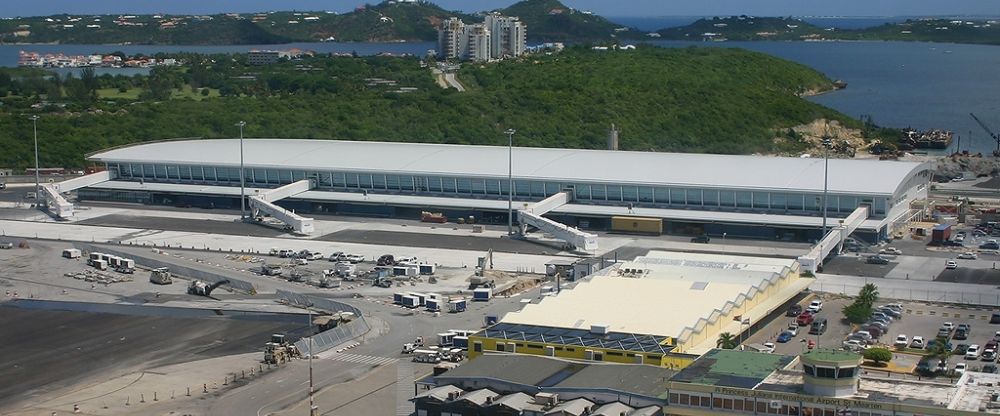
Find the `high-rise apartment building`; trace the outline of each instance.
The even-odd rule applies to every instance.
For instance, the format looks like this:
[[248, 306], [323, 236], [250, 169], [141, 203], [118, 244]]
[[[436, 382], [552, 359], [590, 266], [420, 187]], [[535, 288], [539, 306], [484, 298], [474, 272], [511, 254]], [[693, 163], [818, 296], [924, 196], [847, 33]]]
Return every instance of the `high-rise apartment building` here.
[[466, 24], [457, 18], [447, 19], [439, 28], [438, 44], [439, 56], [446, 59], [454, 59], [478, 61], [485, 61], [518, 56], [524, 54], [526, 50], [525, 25], [516, 17], [506, 17], [495, 13], [487, 16], [483, 23], [471, 24]]

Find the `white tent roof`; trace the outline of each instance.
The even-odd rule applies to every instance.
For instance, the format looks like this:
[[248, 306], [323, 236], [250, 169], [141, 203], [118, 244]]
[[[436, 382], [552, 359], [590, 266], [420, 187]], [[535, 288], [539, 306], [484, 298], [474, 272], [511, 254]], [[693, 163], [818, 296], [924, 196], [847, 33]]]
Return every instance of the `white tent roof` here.
[[[517, 178], [541, 180], [593, 182], [655, 186], [685, 186], [821, 192], [823, 188], [824, 159], [751, 156], [538, 148], [513, 148], [513, 175]], [[282, 168], [434, 175], [506, 177], [508, 170], [508, 151], [507, 147], [433, 144], [285, 139], [245, 139], [244, 158], [246, 167]], [[184, 140], [149, 143], [108, 150], [91, 155], [90, 160], [108, 162], [158, 163], [239, 166], [239, 139], [217, 139], [213, 140]], [[928, 165], [913, 162], [830, 159], [829, 164], [829, 191], [837, 193], [866, 194], [893, 194], [899, 186], [919, 171], [928, 169]]]

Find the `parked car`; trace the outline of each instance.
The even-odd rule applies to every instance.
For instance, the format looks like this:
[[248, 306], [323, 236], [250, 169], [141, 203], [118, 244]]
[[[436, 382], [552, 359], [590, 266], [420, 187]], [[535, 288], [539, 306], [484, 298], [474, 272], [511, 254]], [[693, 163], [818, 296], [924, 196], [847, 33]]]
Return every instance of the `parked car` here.
[[[855, 332], [850, 335], [853, 337], [857, 337], [862, 339], [866, 342], [870, 342], [873, 338], [872, 334], [868, 331], [864, 330], [860, 330]], [[914, 337], [914, 341], [915, 341], [920, 337]]]
[[894, 309], [885, 307], [880, 308], [876, 310], [890, 317], [894, 319], [897, 319], [902, 317], [902, 313]]
[[1000, 324], [1000, 312], [995, 312], [991, 314], [991, 315], [989, 323], [992, 324]]
[[984, 349], [980, 357], [981, 361], [987, 361], [991, 362], [996, 360], [997, 354], [996, 355], [996, 350], [992, 349]]
[[907, 335], [903, 334], [898, 334], [894, 342], [894, 346], [899, 347], [906, 347], [909, 343], [909, 339]]
[[984, 373], [989, 373], [994, 374], [998, 373], [998, 370], [997, 365], [993, 364], [987, 364], [983, 366], [981, 371]]
[[927, 342], [927, 350], [935, 349], [937, 344], [943, 344], [945, 349], [949, 351], [953, 350], [953, 346], [951, 342], [950, 342], [945, 339], [940, 338], [936, 338]]
[[967, 350], [969, 346], [968, 344], [958, 344], [953, 351], [954, 354], [959, 355], [964, 355]]
[[843, 348], [847, 350], [854, 351], [859, 351], [865, 349], [865, 343], [858, 339], [849, 339], [843, 342]]
[[821, 311], [823, 307], [823, 302], [820, 300], [814, 300], [808, 305], [807, 310], [813, 313], [817, 313]]
[[892, 316], [889, 315], [884, 312], [878, 310], [874, 310], [876, 311], [873, 311], [871, 317], [878, 320], [883, 321], [887, 323], [891, 323], [893, 320]]
[[875, 255], [873, 256], [867, 257], [866, 262], [866, 263], [870, 264], [883, 265], [890, 263], [888, 259], [879, 255]]
[[946, 269], [957, 269], [958, 266], [956, 262], [952, 260], [948, 260], [947, 262], [946, 260]]
[[879, 251], [879, 254], [900, 255], [902, 255], [902, 251], [897, 248], [893, 247], [887, 247]]
[[973, 344], [969, 346], [969, 347], [966, 351], [965, 355], [965, 359], [977, 359], [979, 355], [979, 345], [975, 344]]
[[[788, 309], [786, 313], [786, 316], [797, 316], [802, 313], [803, 307], [799, 304], [792, 304]], [[1000, 314], [997, 315], [1000, 316]]]
[[789, 324], [786, 330], [786, 332], [790, 332], [792, 336], [797, 336], [799, 328], [799, 327], [796, 323], [793, 323]]
[[998, 348], [998, 342], [996, 339], [992, 339], [986, 343], [983, 348], [986, 349], [992, 349], [997, 350]]
[[775, 350], [775, 344], [771, 342], [766, 342], [762, 345], [766, 348], [763, 352], [769, 353], [773, 353]]
[[963, 323], [964, 324], [959, 324], [956, 328], [956, 330], [964, 330], [971, 333], [971, 324]]
[[881, 327], [870, 325], [862, 327], [864, 328], [861, 329], [868, 332], [872, 335], [873, 338], [877, 339], [881, 337], [886, 331], [881, 328]]
[[793, 337], [792, 333], [788, 331], [783, 331], [777, 338], [777, 342], [782, 343], [786, 343], [790, 341]]
[[955, 373], [959, 375], [964, 374], [967, 368], [966, 363], [962, 362], [960, 362], [955, 364], [955, 366], [953, 370]]
[[988, 243], [984, 243], [979, 246], [980, 249], [989, 250], [996, 250], [1000, 249], [1000, 244], [999, 244], [995, 242], [986, 242]]
[[876, 327], [880, 329], [883, 333], [887, 331], [888, 330], [888, 326], [889, 325], [884, 322], [878, 321], [869, 321], [864, 325], [867, 327]]
[[328, 260], [332, 262], [336, 262], [341, 261], [340, 257], [344, 255], [344, 253], [339, 251], [335, 252], [333, 252], [328, 258]]
[[898, 303], [891, 303], [883, 306], [883, 308], [889, 308], [900, 312], [904, 309], [902, 304]]
[[365, 261], [365, 257], [361, 255], [346, 255], [346, 260], [352, 264], [355, 264], [360, 263]]
[[977, 254], [974, 252], [964, 252], [966, 253], [962, 253], [957, 256], [958, 259], [966, 259], [973, 260], [977, 259]]
[[941, 329], [945, 329], [946, 330], [950, 333], [953, 329], [954, 331], [955, 325], [951, 322], [946, 322], [942, 324]]
[[806, 311], [797, 316], [796, 323], [800, 326], [806, 326], [811, 324], [815, 318], [812, 312]]
[[705, 235], [704, 234], [691, 238], [690, 242], [695, 243], [704, 243], [706, 244], [710, 242], [710, 237], [707, 235]]

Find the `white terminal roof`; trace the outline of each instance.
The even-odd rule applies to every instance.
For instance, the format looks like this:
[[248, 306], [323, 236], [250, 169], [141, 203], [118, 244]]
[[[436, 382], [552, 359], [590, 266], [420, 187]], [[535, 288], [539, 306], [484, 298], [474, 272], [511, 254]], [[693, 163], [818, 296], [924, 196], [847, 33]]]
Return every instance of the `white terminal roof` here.
[[[513, 176], [526, 179], [673, 186], [687, 186], [821, 192], [823, 188], [824, 159], [594, 150], [535, 148], [513, 148]], [[508, 172], [508, 151], [506, 147], [488, 146], [290, 139], [245, 139], [244, 158], [246, 167], [306, 169], [432, 175], [506, 177]], [[94, 161], [113, 162], [189, 164], [221, 166], [239, 166], [239, 139], [167, 141], [135, 145], [99, 152], [88, 158]], [[829, 164], [829, 191], [837, 193], [866, 194], [891, 194], [912, 175], [928, 168], [927, 164], [892, 161], [830, 159]]]
[[[724, 309], [728, 303], [742, 302], [739, 296], [757, 292], [753, 287], [761, 287], [765, 280], [776, 279], [779, 275], [766, 269], [780, 265], [791, 268], [796, 260], [701, 254], [702, 265], [676, 266], [631, 262], [618, 267], [619, 271], [630, 268], [650, 271], [640, 277], [596, 276], [539, 303], [526, 305], [521, 311], [509, 313], [503, 317], [502, 322], [562, 328], [590, 330], [592, 325], [608, 325], [608, 331], [660, 336], [681, 337], [685, 330], [696, 326], [699, 321], [712, 316], [715, 311]], [[706, 266], [710, 264], [730, 264], [735, 267], [726, 268]], [[669, 257], [676, 253], [654, 252], [654, 255]], [[757, 266], [748, 269], [737, 266], [749, 264]], [[692, 253], [676, 254], [686, 256]]]

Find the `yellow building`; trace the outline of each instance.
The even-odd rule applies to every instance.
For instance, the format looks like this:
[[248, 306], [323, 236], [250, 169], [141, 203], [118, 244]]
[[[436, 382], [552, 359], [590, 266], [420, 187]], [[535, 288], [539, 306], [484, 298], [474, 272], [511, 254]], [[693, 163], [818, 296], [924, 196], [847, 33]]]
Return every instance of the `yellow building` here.
[[642, 363], [682, 369], [703, 353], [713, 348], [720, 332], [738, 334], [748, 329], [758, 320], [778, 310], [810, 283], [811, 279], [800, 278], [798, 265], [795, 260], [691, 253], [651, 252], [645, 256], [602, 272], [557, 295], [526, 306], [522, 311], [509, 313], [497, 324], [470, 337], [470, 358], [486, 352], [511, 352], [620, 363]]

